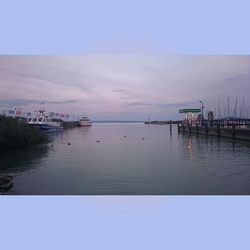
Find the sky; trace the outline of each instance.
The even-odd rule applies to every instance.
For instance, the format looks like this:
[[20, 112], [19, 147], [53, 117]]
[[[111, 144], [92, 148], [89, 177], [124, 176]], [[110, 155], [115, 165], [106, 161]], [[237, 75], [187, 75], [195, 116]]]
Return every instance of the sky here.
[[203, 100], [206, 110], [212, 110], [218, 114], [219, 108], [222, 115], [227, 115], [227, 101], [229, 96], [230, 108], [232, 114], [238, 97], [238, 114], [248, 109], [250, 114], [249, 102], [250, 98], [250, 56], [225, 56], [167, 55], [153, 54], [143, 55], [137, 54], [111, 55], [90, 55], [55, 56], [25, 55], [14, 56], [4, 55], [0, 56], [0, 108], [20, 107], [28, 111], [33, 111], [38, 108], [41, 101], [45, 102], [45, 107], [49, 111], [80, 115], [87, 114], [94, 120], [146, 120], [148, 116], [152, 120], [160, 120], [181, 119], [184, 115], [178, 114], [178, 110], [184, 108], [200, 108], [199, 100]]

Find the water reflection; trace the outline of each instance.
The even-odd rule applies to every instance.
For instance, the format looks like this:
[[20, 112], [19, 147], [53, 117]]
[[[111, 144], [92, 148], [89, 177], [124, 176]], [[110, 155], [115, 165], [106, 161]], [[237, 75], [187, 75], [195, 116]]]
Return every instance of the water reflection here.
[[189, 147], [186, 145], [195, 143], [198, 147], [205, 148], [212, 145], [219, 149], [222, 147], [225, 147], [231, 149], [243, 148], [247, 147], [250, 148], [250, 142], [248, 141], [231, 139], [229, 138], [217, 137], [200, 135], [186, 134], [177, 135], [185, 140], [183, 140], [184, 146]]
[[42, 158], [47, 157], [50, 150], [54, 149], [48, 145], [43, 145], [45, 146], [38, 147], [34, 149], [24, 150], [16, 150], [10, 151], [0, 152], [0, 172], [4, 174], [11, 174], [15, 176], [16, 175], [23, 172], [28, 170], [36, 166], [38, 164], [37, 163], [41, 162]]
[[[48, 147], [35, 150], [9, 152], [1, 153], [0, 164], [0, 171], [13, 175], [14, 186], [9, 194], [241, 194], [250, 193], [250, 143], [215, 137], [208, 137], [200, 135], [178, 134], [177, 128], [174, 126], [171, 134], [168, 126], [146, 126], [142, 124], [93, 124], [92, 127], [73, 128], [66, 130], [62, 133], [51, 137], [51, 141]], [[100, 139], [100, 143], [95, 142]], [[53, 142], [54, 147], [50, 147]]]
[[233, 155], [237, 153], [237, 157], [239, 157], [239, 154], [245, 154], [246, 152], [250, 154], [249, 150], [250, 146], [250, 142], [237, 140], [232, 139], [208, 136], [187, 134], [182, 134], [180, 139], [178, 135], [179, 140], [182, 145], [182, 147], [184, 158], [192, 160], [203, 159], [207, 157], [211, 157], [213, 154], [216, 158], [220, 153], [220, 157], [223, 153], [225, 157]]
[[196, 138], [190, 135], [184, 135], [182, 142], [183, 151], [184, 155], [184, 158], [188, 158], [190, 160], [194, 160], [196, 156], [195, 153], [197, 149], [194, 152], [194, 146], [196, 149], [198, 145], [197, 143]]

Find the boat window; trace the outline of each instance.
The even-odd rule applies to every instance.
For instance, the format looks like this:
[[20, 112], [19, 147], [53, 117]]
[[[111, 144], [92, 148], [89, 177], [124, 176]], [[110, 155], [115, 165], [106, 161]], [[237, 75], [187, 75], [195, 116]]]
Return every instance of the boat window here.
[[38, 121], [41, 122], [43, 121], [43, 118], [39, 118]]
[[29, 118], [28, 120], [29, 122], [32, 121], [32, 118]]
[[35, 122], [38, 120], [35, 118], [33, 118], [32, 121]]

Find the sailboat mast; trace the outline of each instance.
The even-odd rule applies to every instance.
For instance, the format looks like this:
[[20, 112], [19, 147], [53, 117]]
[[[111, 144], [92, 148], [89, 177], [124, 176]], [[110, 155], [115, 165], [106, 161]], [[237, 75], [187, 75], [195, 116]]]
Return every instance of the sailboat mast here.
[[234, 113], [235, 115], [235, 119], [237, 116], [237, 109], [238, 97], [236, 97], [236, 101]]
[[218, 118], [221, 118], [221, 114], [220, 103], [220, 98], [219, 96], [218, 103]]
[[[245, 116], [244, 113], [245, 113], [244, 108], [244, 96], [243, 99], [240, 111], [240, 118], [246, 118], [244, 116]], [[243, 117], [242, 117], [242, 116], [243, 116]]]

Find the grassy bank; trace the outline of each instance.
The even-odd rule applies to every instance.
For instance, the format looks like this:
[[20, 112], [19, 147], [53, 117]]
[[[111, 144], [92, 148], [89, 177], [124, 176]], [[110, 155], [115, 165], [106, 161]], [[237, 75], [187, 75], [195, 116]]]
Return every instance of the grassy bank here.
[[48, 138], [47, 134], [45, 134], [39, 131], [39, 129], [30, 126], [24, 123], [19, 122], [17, 118], [6, 117], [4, 116], [0, 116], [0, 150], [9, 149], [20, 149], [27, 148], [31, 147], [48, 142]]

